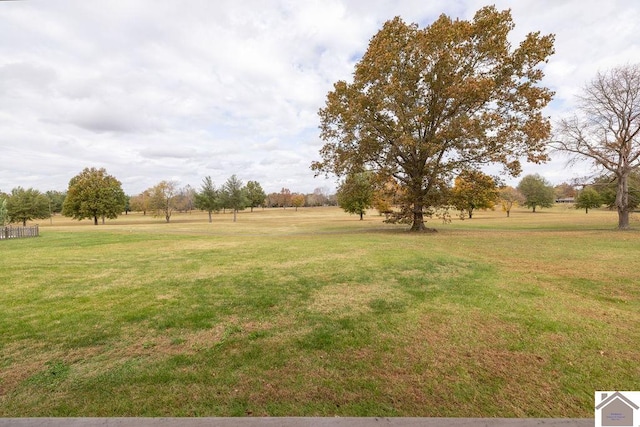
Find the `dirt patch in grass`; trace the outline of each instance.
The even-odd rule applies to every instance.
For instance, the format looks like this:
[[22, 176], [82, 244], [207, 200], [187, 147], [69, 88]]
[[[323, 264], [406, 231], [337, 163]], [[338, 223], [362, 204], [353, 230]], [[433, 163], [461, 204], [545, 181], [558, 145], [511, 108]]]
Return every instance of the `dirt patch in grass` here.
[[127, 360], [144, 357], [147, 361], [158, 360], [177, 355], [193, 355], [200, 351], [220, 344], [232, 334], [241, 332], [246, 334], [269, 326], [258, 322], [241, 323], [231, 320], [208, 329], [193, 331], [182, 331], [168, 330], [160, 332], [151, 329], [131, 328], [122, 332], [123, 340], [102, 345], [70, 349], [62, 347], [58, 348], [42, 343], [23, 341], [16, 345], [8, 344], [3, 350], [6, 357], [16, 361], [2, 368], [0, 375], [0, 396], [9, 393], [26, 380], [46, 368], [46, 364], [52, 360], [59, 360], [70, 365], [75, 369], [89, 372], [93, 375], [108, 371]]
[[23, 342], [18, 345], [8, 344], [3, 351], [6, 356], [20, 362], [11, 364], [3, 368], [0, 373], [0, 396], [6, 395], [16, 388], [21, 383], [46, 369], [48, 363], [55, 360], [62, 361], [69, 364], [82, 360], [93, 358], [101, 354], [103, 350], [101, 346], [91, 347], [85, 347], [81, 349], [63, 350], [59, 348], [52, 348], [47, 344], [40, 342]]
[[[549, 371], [549, 356], [543, 352], [512, 351], [508, 349], [510, 339], [505, 337], [520, 333], [516, 326], [503, 323], [496, 319], [472, 312], [447, 320], [437, 317], [426, 316], [419, 321], [412, 337], [405, 337], [406, 343], [398, 352], [389, 355], [381, 375], [390, 386], [389, 397], [401, 411], [426, 416], [495, 416], [518, 417], [543, 416], [584, 416], [575, 412], [567, 412], [558, 384]], [[556, 337], [557, 346], [563, 341], [560, 337]]]

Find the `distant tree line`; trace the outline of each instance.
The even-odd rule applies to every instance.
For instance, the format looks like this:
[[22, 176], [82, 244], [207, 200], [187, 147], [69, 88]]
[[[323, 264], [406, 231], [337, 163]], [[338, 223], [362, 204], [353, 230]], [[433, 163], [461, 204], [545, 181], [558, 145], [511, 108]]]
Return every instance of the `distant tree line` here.
[[145, 216], [148, 212], [155, 216], [163, 216], [168, 223], [173, 212], [190, 212], [195, 209], [203, 210], [209, 214], [209, 222], [212, 222], [212, 214], [229, 211], [233, 213], [233, 222], [237, 221], [237, 213], [248, 208], [252, 213], [255, 208], [292, 208], [336, 205], [335, 196], [328, 194], [327, 190], [318, 188], [311, 194], [293, 193], [287, 188], [282, 188], [280, 192], [266, 194], [259, 182], [250, 180], [245, 183], [235, 175], [231, 175], [221, 186], [216, 186], [210, 176], [204, 178], [199, 189], [195, 189], [188, 185], [179, 189], [177, 183], [169, 181], [163, 181], [137, 195], [130, 197], [129, 205], [131, 211], [142, 212]]
[[[442, 206], [441, 210], [432, 214], [445, 220], [450, 219], [451, 211], [458, 211], [460, 218], [473, 218], [474, 211], [492, 209], [499, 205], [509, 218], [512, 208], [522, 206], [530, 209], [535, 213], [538, 209], [551, 207], [558, 203], [570, 203], [577, 209], [584, 209], [586, 213], [591, 209], [603, 206], [615, 210], [616, 192], [615, 176], [604, 175], [597, 177], [585, 184], [563, 182], [555, 186], [538, 174], [525, 175], [515, 188], [502, 184], [500, 178], [487, 175], [479, 171], [463, 171], [451, 182], [440, 185], [438, 197]], [[389, 216], [402, 208], [403, 189], [390, 180], [382, 183], [377, 182], [373, 174], [365, 172], [348, 175], [339, 185], [337, 193], [337, 203], [346, 212], [357, 215], [362, 219], [368, 209], [375, 208], [379, 214]], [[632, 174], [630, 181], [630, 203], [635, 210], [640, 204], [640, 174]]]
[[285, 187], [280, 192], [267, 195], [258, 181], [249, 181], [245, 184], [234, 175], [217, 188], [209, 176], [204, 178], [200, 188], [196, 189], [189, 185], [180, 187], [176, 182], [164, 180], [136, 195], [127, 196], [122, 189], [121, 182], [111, 175], [103, 168], [86, 168], [71, 179], [66, 192], [54, 191], [41, 192], [33, 188], [25, 189], [17, 186], [9, 193], [0, 192], [0, 226], [12, 223], [21, 223], [26, 226], [27, 221], [50, 218], [58, 213], [78, 220], [91, 219], [96, 225], [130, 212], [140, 212], [144, 215], [150, 214], [169, 222], [174, 212], [187, 213], [197, 209], [209, 212], [209, 221], [212, 221], [212, 213], [230, 211], [234, 214], [233, 219], [237, 221], [237, 212], [246, 209], [273, 207], [291, 208], [336, 205], [335, 195], [329, 194], [327, 189], [318, 188], [311, 194], [293, 193]]
[[[174, 212], [188, 213], [196, 209], [208, 212], [211, 223], [213, 213], [233, 212], [233, 221], [237, 221], [237, 213], [245, 209], [270, 208], [297, 209], [303, 207], [338, 206], [362, 219], [368, 209], [374, 208], [389, 221], [393, 214], [401, 210], [405, 190], [392, 180], [380, 182], [376, 176], [366, 171], [348, 175], [339, 185], [336, 194], [330, 194], [327, 189], [316, 188], [313, 193], [306, 194], [291, 192], [287, 187], [267, 195], [257, 181], [243, 182], [234, 174], [217, 188], [210, 176], [205, 177], [199, 189], [188, 185], [181, 187], [174, 181], [162, 181], [134, 196], [126, 196], [122, 190], [120, 181], [107, 173], [105, 169], [87, 168], [71, 179], [66, 192], [54, 191], [41, 192], [32, 188], [15, 187], [10, 193], [0, 192], [0, 226], [10, 223], [25, 223], [59, 214], [80, 220], [89, 218], [96, 224], [129, 212], [140, 212], [162, 218], [169, 223]], [[586, 182], [563, 183], [554, 186], [539, 174], [525, 175], [515, 188], [503, 184], [499, 177], [493, 177], [478, 171], [463, 171], [451, 183], [440, 183], [438, 190], [439, 203], [445, 208], [433, 214], [447, 220], [451, 211], [458, 211], [461, 218], [472, 218], [477, 210], [495, 209], [498, 205], [509, 217], [513, 207], [524, 206], [536, 213], [538, 209], [551, 207], [556, 203], [571, 203], [577, 209], [588, 211], [603, 206], [616, 210], [617, 179], [614, 174], [601, 175]], [[629, 204], [632, 210], [640, 207], [640, 173], [634, 172], [628, 177]]]

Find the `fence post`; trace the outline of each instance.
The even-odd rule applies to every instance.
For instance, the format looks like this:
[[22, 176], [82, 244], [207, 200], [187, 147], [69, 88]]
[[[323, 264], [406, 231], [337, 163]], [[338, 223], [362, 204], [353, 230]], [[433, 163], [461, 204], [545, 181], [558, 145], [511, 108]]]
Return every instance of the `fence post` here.
[[18, 238], [39, 237], [39, 226], [37, 223], [36, 225], [25, 227], [20, 226], [18, 227], [14, 227], [10, 225], [6, 226], [0, 226], [0, 240], [7, 239]]

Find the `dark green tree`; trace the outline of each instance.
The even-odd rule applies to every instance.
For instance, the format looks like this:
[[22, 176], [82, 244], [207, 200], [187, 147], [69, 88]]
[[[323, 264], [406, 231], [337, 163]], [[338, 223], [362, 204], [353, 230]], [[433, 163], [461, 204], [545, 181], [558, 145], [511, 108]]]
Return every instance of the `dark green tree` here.
[[401, 211], [407, 215], [414, 231], [425, 230], [424, 217], [446, 202], [444, 190], [453, 177], [461, 171], [493, 163], [502, 165], [507, 173], [516, 176], [521, 172], [520, 158], [539, 163], [547, 159], [545, 150], [550, 132], [549, 119], [541, 114], [554, 93], [539, 84], [544, 75], [540, 67], [553, 52], [554, 36], [531, 33], [514, 49], [509, 34], [514, 27], [510, 11], [499, 11], [490, 6], [480, 9], [470, 21], [455, 19], [443, 15], [424, 29], [404, 23], [399, 17], [388, 21], [370, 41], [367, 51], [356, 65], [352, 83], [338, 81], [327, 97], [325, 107], [320, 110], [321, 138], [326, 142], [320, 151], [321, 160], [310, 165], [315, 172], [343, 176], [367, 169], [376, 174], [376, 181], [385, 182], [390, 178], [402, 187], [405, 197]]
[[249, 202], [243, 182], [236, 177], [236, 175], [232, 175], [224, 184], [221, 191], [223, 195], [224, 206], [233, 210], [233, 222], [236, 222], [237, 218], [237, 212], [246, 208], [249, 204]]
[[0, 197], [0, 226], [4, 227], [8, 221], [7, 200], [8, 199], [4, 198]]
[[596, 208], [600, 207], [603, 203], [599, 193], [594, 189], [590, 187], [586, 187], [578, 193], [574, 205], [576, 209], [584, 209], [587, 214], [589, 209]]
[[247, 198], [248, 198], [250, 209], [252, 213], [254, 207], [262, 206], [265, 204], [266, 194], [263, 190], [260, 184], [256, 181], [248, 181], [246, 185]]
[[[598, 192], [604, 205], [605, 205], [610, 209], [616, 209], [616, 201], [617, 197], [618, 181], [615, 175], [610, 174], [608, 175], [602, 175], [594, 179], [592, 184], [588, 185]], [[627, 201], [629, 209], [637, 209], [640, 204], [640, 171], [638, 172], [633, 172], [628, 176], [626, 185], [628, 196]]]
[[66, 193], [60, 191], [48, 190], [45, 194], [48, 198], [50, 202], [51, 212], [53, 214], [58, 214], [62, 213], [64, 201], [66, 197]]
[[535, 213], [537, 207], [552, 207], [555, 201], [555, 194], [554, 187], [545, 179], [538, 174], [524, 176], [516, 188], [525, 198], [524, 206], [531, 208]]
[[363, 172], [348, 175], [344, 181], [340, 185], [336, 194], [337, 198], [338, 204], [344, 211], [353, 214], [359, 215], [361, 221], [367, 209], [372, 207], [374, 198], [375, 191], [371, 173]]
[[86, 219], [94, 219], [94, 225], [98, 225], [98, 218], [102, 218], [103, 224], [105, 218], [114, 219], [125, 210], [126, 196], [122, 189], [120, 181], [108, 174], [104, 168], [85, 168], [82, 172], [70, 180], [66, 197], [63, 204], [63, 215], [79, 220]]
[[39, 191], [33, 188], [25, 189], [21, 187], [16, 187], [11, 192], [6, 203], [7, 214], [9, 222], [21, 222], [23, 226], [26, 226], [26, 222], [36, 219], [42, 219], [49, 218], [49, 201], [47, 197]]
[[220, 193], [215, 187], [210, 175], [204, 178], [200, 191], [195, 196], [195, 207], [208, 212], [209, 223], [212, 223], [212, 212], [216, 212], [222, 209], [222, 201]]

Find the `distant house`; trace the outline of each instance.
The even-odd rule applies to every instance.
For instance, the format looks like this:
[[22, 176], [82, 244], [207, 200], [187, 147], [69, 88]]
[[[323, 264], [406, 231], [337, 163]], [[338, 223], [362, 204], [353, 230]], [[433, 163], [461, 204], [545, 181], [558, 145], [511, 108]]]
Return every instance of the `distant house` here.
[[567, 197], [569, 198], [558, 198], [554, 201], [557, 203], [573, 203], [575, 202], [575, 198], [571, 197]]
[[619, 392], [616, 392], [610, 395], [603, 393], [601, 397], [602, 401], [594, 408], [601, 411], [601, 426], [622, 426], [633, 427], [634, 410], [640, 409], [640, 407]]

